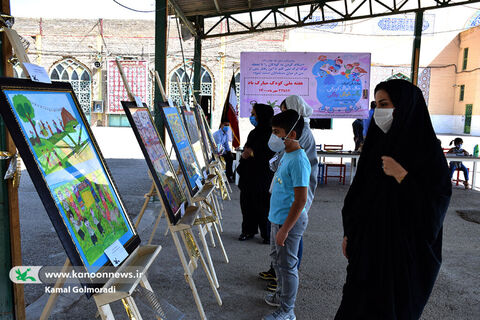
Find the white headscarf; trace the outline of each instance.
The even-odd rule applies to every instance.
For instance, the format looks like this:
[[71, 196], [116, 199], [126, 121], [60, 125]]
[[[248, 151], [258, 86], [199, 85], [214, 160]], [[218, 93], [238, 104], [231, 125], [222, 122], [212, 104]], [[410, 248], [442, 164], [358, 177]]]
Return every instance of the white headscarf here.
[[310, 122], [310, 119], [309, 119], [313, 112], [313, 109], [305, 102], [303, 98], [297, 95], [292, 95], [287, 97], [284, 101], [287, 109], [291, 109], [296, 111], [303, 117], [305, 122], [308, 123]]

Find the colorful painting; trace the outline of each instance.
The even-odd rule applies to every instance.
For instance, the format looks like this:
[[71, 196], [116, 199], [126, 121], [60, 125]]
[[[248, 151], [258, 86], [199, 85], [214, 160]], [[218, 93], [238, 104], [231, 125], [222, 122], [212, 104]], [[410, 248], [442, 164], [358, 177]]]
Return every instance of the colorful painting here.
[[175, 107], [162, 107], [161, 109], [170, 138], [173, 145], [184, 176], [187, 181], [187, 185], [191, 195], [194, 196], [198, 190], [197, 181], [203, 182], [203, 179], [199, 163], [197, 158], [196, 158], [191, 145], [187, 137], [186, 129], [184, 127], [178, 111]]
[[249, 117], [253, 104], [258, 103], [270, 104], [278, 113], [281, 102], [290, 95], [300, 95], [314, 109], [311, 118], [364, 118], [368, 117], [371, 55], [369, 53], [329, 53], [303, 52], [241, 52], [241, 68], [240, 117]]
[[75, 98], [70, 84], [34, 84], [28, 80], [18, 79], [0, 79], [1, 93], [2, 115], [49, 215], [73, 265], [83, 265], [91, 272], [96, 272], [109, 261], [104, 251], [118, 239], [126, 247], [135, 241], [138, 246], [139, 240], [130, 222], [92, 135]]
[[163, 144], [154, 125], [153, 120], [148, 108], [138, 108], [135, 103], [122, 101], [122, 105], [133, 129], [142, 150], [155, 182], [162, 196], [171, 223], [174, 224], [181, 218], [181, 205], [187, 201], [187, 199], [181, 188], [172, 164], [168, 157]]
[[184, 121], [186, 125], [187, 131], [189, 135], [191, 143], [193, 144], [200, 140], [199, 135], [198, 127], [196, 122], [195, 115], [193, 111], [187, 111], [186, 108], [182, 108], [182, 112]]
[[189, 135], [192, 148], [197, 159], [201, 169], [204, 170], [206, 167], [206, 163], [205, 161], [206, 157], [203, 150], [202, 146], [202, 142], [200, 141], [199, 130], [195, 116], [194, 111], [187, 111], [186, 108], [182, 108], [182, 112], [185, 125], [186, 125], [187, 131]]

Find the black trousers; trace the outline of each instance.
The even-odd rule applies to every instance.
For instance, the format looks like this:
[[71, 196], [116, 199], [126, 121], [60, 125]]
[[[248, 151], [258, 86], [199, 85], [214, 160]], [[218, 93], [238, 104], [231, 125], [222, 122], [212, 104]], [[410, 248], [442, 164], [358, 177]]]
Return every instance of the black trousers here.
[[225, 161], [226, 165], [226, 174], [228, 178], [233, 178], [233, 172], [232, 168], [233, 162], [233, 156], [231, 152], [229, 151], [222, 155], [222, 156]]
[[270, 222], [268, 221], [268, 217], [270, 206], [270, 195], [269, 191], [259, 192], [253, 188], [243, 188], [240, 193], [240, 202], [243, 219], [242, 224], [242, 234], [251, 235], [257, 234], [259, 228], [262, 239], [270, 240]]

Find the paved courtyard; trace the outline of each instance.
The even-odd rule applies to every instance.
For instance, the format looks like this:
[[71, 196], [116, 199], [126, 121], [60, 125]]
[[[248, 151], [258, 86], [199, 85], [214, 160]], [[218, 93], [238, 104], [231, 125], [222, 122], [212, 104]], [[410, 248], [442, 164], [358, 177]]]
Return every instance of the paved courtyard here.
[[[346, 261], [340, 250], [342, 236], [341, 209], [348, 187], [331, 182], [326, 186], [320, 186], [317, 190], [314, 203], [311, 210], [309, 225], [304, 237], [305, 243], [296, 312], [298, 320], [315, 319], [332, 319], [340, 302], [342, 286], [345, 276]], [[224, 229], [222, 236], [230, 261], [229, 265], [224, 262], [219, 248], [210, 248], [220, 284], [219, 291], [223, 300], [223, 306], [218, 306], [202, 270], [197, 268], [194, 278], [202, 300], [208, 319], [257, 319], [273, 310], [263, 302], [266, 282], [257, 278], [258, 272], [268, 269], [268, 246], [261, 243], [259, 237], [245, 242], [236, 240], [240, 232], [241, 217], [238, 188], [233, 186], [232, 200], [224, 203], [223, 223]], [[452, 319], [471, 320], [480, 319], [480, 225], [462, 220], [455, 211], [459, 209], [478, 209], [480, 205], [480, 192], [455, 188], [444, 226], [444, 261], [434, 290], [422, 318], [426, 320]], [[20, 188], [20, 202], [23, 261], [25, 265], [63, 265], [66, 257], [64, 251], [26, 171], [24, 170]], [[166, 224], [163, 219], [154, 240], [154, 244], [160, 244], [163, 248], [150, 271], [149, 279], [158, 296], [164, 299], [184, 313], [186, 319], [199, 319], [190, 290], [184, 279], [182, 268], [170, 235], [164, 236]], [[131, 218], [135, 220], [150, 184], [145, 163], [143, 159], [106, 159]], [[61, 297], [51, 319], [95, 319], [95, 302], [77, 294], [66, 294]], [[28, 319], [37, 319], [47, 298], [42, 285], [26, 285], [25, 291]], [[143, 242], [147, 243], [158, 207], [156, 202], [150, 204], [138, 232]], [[112, 306], [117, 319], [127, 319], [123, 306], [119, 303]], [[152, 315], [145, 311], [144, 319], [152, 319]]]

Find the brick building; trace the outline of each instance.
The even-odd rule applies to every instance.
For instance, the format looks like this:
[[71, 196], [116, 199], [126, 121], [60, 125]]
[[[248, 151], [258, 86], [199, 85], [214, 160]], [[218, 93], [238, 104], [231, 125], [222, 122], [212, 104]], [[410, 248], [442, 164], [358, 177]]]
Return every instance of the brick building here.
[[[17, 18], [14, 27], [29, 45], [28, 52], [31, 61], [44, 67], [53, 79], [71, 82], [82, 106], [93, 126], [123, 126], [129, 124], [122, 112], [111, 112], [112, 92], [109, 88], [108, 61], [118, 57], [124, 60], [145, 61], [148, 71], [154, 68], [154, 22], [146, 20], [100, 20]], [[395, 16], [374, 18], [359, 22], [335, 23], [305, 28], [209, 39], [202, 41], [201, 95], [211, 97], [212, 124], [214, 128], [218, 125], [229, 82], [234, 72], [239, 81], [240, 51], [277, 51], [372, 52], [371, 90], [378, 82], [392, 78], [409, 78], [414, 15]], [[480, 12], [467, 8], [430, 11], [425, 14], [419, 84], [428, 103], [433, 122], [437, 132], [457, 134], [462, 133], [480, 134], [480, 74], [478, 70], [480, 61]], [[179, 101], [177, 78], [185, 91], [192, 80], [193, 40], [182, 41], [185, 56], [186, 72], [183, 63], [176, 21], [171, 18], [168, 23], [167, 93], [174, 100]], [[150, 72], [145, 71], [146, 86], [145, 101], [152, 107], [153, 79]], [[351, 131], [349, 119], [333, 119], [333, 130]], [[251, 128], [248, 119], [241, 119], [242, 142]], [[467, 55], [467, 67], [463, 70], [464, 54]], [[459, 26], [472, 29], [458, 33]], [[445, 19], [449, 15], [455, 15], [457, 19]], [[17, 67], [17, 74], [21, 74], [21, 69]], [[463, 90], [463, 100], [459, 99]]]

